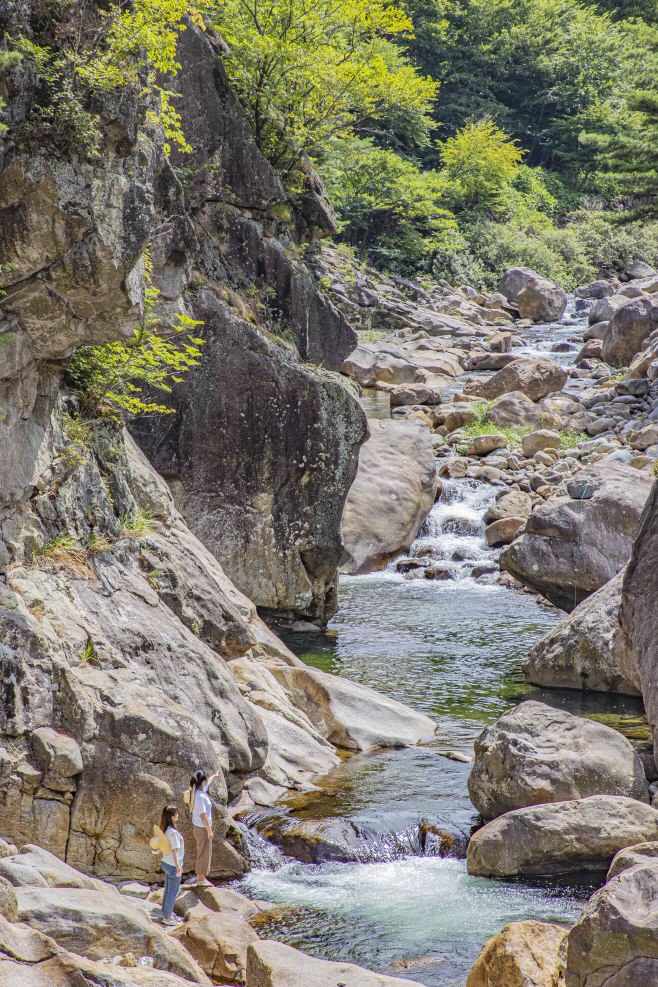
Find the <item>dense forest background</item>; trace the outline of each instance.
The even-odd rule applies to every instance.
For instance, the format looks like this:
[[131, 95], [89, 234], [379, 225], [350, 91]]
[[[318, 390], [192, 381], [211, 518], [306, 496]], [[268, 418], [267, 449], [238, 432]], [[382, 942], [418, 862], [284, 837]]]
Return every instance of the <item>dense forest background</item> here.
[[[26, 21], [0, 19], [0, 142], [51, 144], [53, 154], [74, 146], [85, 156], [99, 154], [98, 109], [104, 95], [123, 87], [133, 87], [164, 126], [176, 166], [184, 178], [186, 145], [165, 76], [176, 72], [175, 37], [188, 16], [205, 29], [216, 29], [226, 43], [225, 66], [250, 119], [260, 148], [281, 173], [291, 196], [303, 191], [310, 160], [322, 175], [340, 220], [339, 239], [369, 263], [392, 272], [431, 276], [491, 289], [506, 267], [525, 264], [571, 288], [599, 274], [622, 274], [632, 258], [658, 264], [658, 210], [655, 206], [658, 117], [658, 2], [651, 0], [590, 4], [576, 0], [330, 0], [141, 0], [113, 5], [94, 0], [41, 0]], [[29, 124], [13, 128], [1, 100], [16, 73], [31, 72], [40, 84]]]

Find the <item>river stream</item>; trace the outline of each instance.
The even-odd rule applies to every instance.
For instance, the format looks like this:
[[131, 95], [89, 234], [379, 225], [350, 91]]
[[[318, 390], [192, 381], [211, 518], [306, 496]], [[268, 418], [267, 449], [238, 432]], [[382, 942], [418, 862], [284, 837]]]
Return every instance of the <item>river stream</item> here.
[[[371, 686], [437, 719], [437, 737], [417, 747], [352, 756], [325, 778], [318, 791], [289, 801], [295, 818], [336, 818], [349, 821], [368, 847], [362, 863], [303, 864], [283, 857], [277, 849], [252, 835], [254, 869], [236, 886], [250, 896], [293, 907], [285, 908], [262, 932], [323, 958], [345, 960], [435, 987], [462, 987], [484, 941], [510, 921], [532, 918], [570, 925], [604, 875], [591, 873], [566, 879], [529, 879], [503, 882], [468, 877], [462, 852], [477, 818], [465, 788], [471, 765], [443, 756], [447, 751], [472, 757], [474, 740], [485, 726], [523, 698], [532, 698], [610, 723], [632, 738], [643, 734], [642, 702], [632, 698], [528, 687], [520, 671], [521, 660], [533, 643], [564, 615], [528, 595], [497, 586], [494, 575], [473, 579], [472, 566], [485, 564], [495, 553], [484, 541], [482, 515], [495, 500], [496, 488], [473, 480], [444, 481], [443, 495], [433, 508], [413, 548], [431, 544], [455, 577], [451, 580], [404, 579], [393, 563], [383, 572], [357, 577], [340, 577], [339, 611], [325, 634], [292, 637], [286, 642], [309, 664]], [[574, 322], [557, 327], [535, 327], [526, 337], [528, 349], [546, 355], [555, 341], [574, 334]], [[380, 396], [373, 396], [367, 409], [371, 417], [389, 416]], [[433, 830], [454, 835], [454, 846], [431, 834]], [[422, 824], [429, 824], [430, 836], [419, 840]], [[573, 353], [560, 353], [563, 363], [573, 358]]]

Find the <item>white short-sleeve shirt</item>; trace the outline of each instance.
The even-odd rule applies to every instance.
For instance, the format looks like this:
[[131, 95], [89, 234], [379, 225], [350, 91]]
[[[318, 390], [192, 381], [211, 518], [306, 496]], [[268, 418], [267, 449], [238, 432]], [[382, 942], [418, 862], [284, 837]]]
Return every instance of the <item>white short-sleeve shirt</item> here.
[[212, 800], [208, 794], [206, 789], [197, 789], [194, 795], [194, 800], [192, 816], [192, 824], [203, 828], [204, 824], [201, 818], [201, 813], [205, 812], [210, 826], [212, 827]]
[[174, 867], [176, 866], [172, 851], [176, 849], [179, 863], [182, 867], [185, 850], [184, 838], [181, 833], [176, 830], [173, 826], [169, 826], [166, 831], [165, 835], [168, 841], [170, 848], [170, 854], [162, 856], [162, 862]]

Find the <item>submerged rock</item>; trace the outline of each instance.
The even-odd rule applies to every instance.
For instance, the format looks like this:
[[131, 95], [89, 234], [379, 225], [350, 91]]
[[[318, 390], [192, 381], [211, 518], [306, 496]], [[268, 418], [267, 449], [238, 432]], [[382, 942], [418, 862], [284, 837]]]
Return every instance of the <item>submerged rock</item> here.
[[397, 555], [408, 551], [422, 524], [434, 503], [436, 487], [435, 459], [429, 429], [418, 421], [387, 421], [369, 420], [371, 435], [360, 451], [358, 471], [347, 498], [343, 515], [343, 536], [345, 551], [340, 570], [351, 573], [362, 573], [382, 568]]
[[517, 875], [546, 875], [567, 873], [580, 870], [607, 870], [615, 854], [625, 847], [638, 843], [658, 840], [658, 810], [628, 797], [598, 795], [582, 799], [548, 804], [510, 811], [488, 823], [470, 838], [467, 856], [468, 873], [475, 876], [488, 877], [509, 877]]
[[568, 930], [561, 926], [530, 920], [510, 923], [485, 943], [467, 978], [466, 987], [564, 987], [564, 975], [566, 964]]
[[610, 727], [534, 701], [524, 701], [485, 729], [475, 743], [475, 762], [468, 780], [469, 795], [478, 812], [486, 819], [492, 819], [512, 810], [528, 806], [583, 798], [593, 795], [612, 795], [627, 796], [648, 804], [648, 789], [641, 761], [628, 740]]

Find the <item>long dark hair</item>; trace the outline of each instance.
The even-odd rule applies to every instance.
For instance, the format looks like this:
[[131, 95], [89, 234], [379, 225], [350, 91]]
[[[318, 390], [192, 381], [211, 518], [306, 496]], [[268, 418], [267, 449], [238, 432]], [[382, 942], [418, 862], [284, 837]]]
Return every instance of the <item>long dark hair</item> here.
[[208, 780], [207, 772], [200, 769], [195, 772], [190, 781], [190, 788], [197, 790], [202, 786], [204, 782]]
[[178, 807], [175, 805], [169, 805], [164, 807], [162, 814], [160, 826], [161, 831], [165, 833], [170, 826], [173, 826], [173, 820], [178, 812]]

